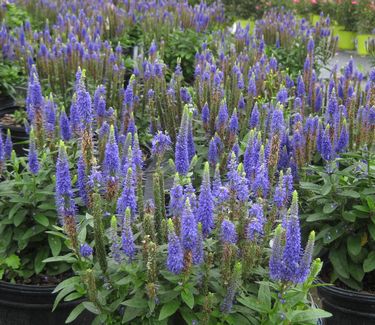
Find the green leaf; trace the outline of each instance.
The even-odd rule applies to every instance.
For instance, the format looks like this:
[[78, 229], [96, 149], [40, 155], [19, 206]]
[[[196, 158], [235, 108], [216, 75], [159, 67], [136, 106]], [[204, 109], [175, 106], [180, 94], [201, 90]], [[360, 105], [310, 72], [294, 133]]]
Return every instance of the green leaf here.
[[346, 221], [353, 222], [356, 220], [356, 213], [353, 211], [344, 211], [342, 214], [343, 217]]
[[186, 324], [193, 324], [194, 320], [198, 319], [197, 318], [195, 313], [190, 309], [186, 307], [183, 307], [179, 310], [184, 320], [185, 320]]
[[237, 298], [237, 301], [241, 303], [247, 307], [257, 312], [262, 313], [266, 313], [268, 312], [264, 305], [260, 303], [260, 301], [254, 297], [253, 296], [249, 296], [245, 297], [241, 296], [242, 297]]
[[42, 215], [38, 215], [34, 216], [34, 219], [40, 224], [46, 227], [48, 227], [49, 223], [49, 219], [46, 216]]
[[38, 208], [42, 210], [51, 210], [55, 211], [56, 207], [55, 204], [51, 203], [43, 203], [39, 205]]
[[375, 199], [371, 198], [373, 197], [367, 196], [366, 199], [368, 205], [371, 211], [375, 211]]
[[348, 250], [352, 255], [356, 256], [360, 253], [361, 249], [361, 237], [359, 236], [349, 236], [347, 240], [347, 246]]
[[371, 222], [368, 226], [368, 229], [371, 236], [374, 241], [375, 239], [375, 225], [372, 223]]
[[20, 259], [17, 255], [13, 254], [12, 254], [4, 260], [4, 262], [9, 268], [14, 269], [14, 270], [19, 268], [20, 264]]
[[300, 187], [303, 189], [310, 190], [312, 191], [320, 194], [321, 193], [321, 189], [322, 187], [316, 184], [308, 182], [300, 182]]
[[359, 205], [354, 205], [353, 208], [359, 211], [367, 213], [370, 211], [368, 207], [367, 206]]
[[330, 202], [328, 203], [326, 203], [323, 208], [323, 212], [326, 214], [331, 214], [338, 206], [338, 204]]
[[180, 305], [180, 301], [176, 299], [167, 303], [161, 308], [158, 320], [160, 321], [172, 315], [177, 311]]
[[38, 274], [42, 271], [45, 266], [44, 260], [49, 254], [49, 249], [46, 247], [44, 247], [39, 249], [37, 254], [34, 260], [34, 269], [36, 274]]
[[61, 251], [62, 245], [60, 238], [57, 237], [52, 235], [48, 235], [48, 240], [49, 246], [51, 250], [53, 256], [57, 256], [59, 255]]
[[77, 260], [76, 259], [72, 254], [66, 254], [68, 255], [61, 256], [51, 257], [44, 260], [43, 259], [43, 263], [61, 262], [72, 263], [73, 263]]
[[371, 271], [375, 270], [375, 251], [371, 251], [373, 252], [370, 252], [366, 259], [364, 260], [363, 265], [363, 269], [365, 273], [371, 272]]
[[309, 214], [307, 218], [306, 219], [307, 222], [312, 222], [322, 220], [326, 220], [327, 218], [327, 216], [322, 213], [316, 212], [318, 213]]
[[349, 264], [349, 270], [350, 274], [356, 281], [361, 282], [362, 282], [364, 276], [364, 272], [362, 266], [362, 264], [356, 264], [352, 262], [350, 263]]
[[328, 183], [324, 184], [324, 185], [321, 190], [321, 195], [325, 196], [329, 194], [330, 193], [332, 188], [332, 184]]
[[141, 308], [127, 307], [125, 310], [124, 315], [122, 321], [122, 323], [126, 323], [143, 314], [144, 312], [145, 311]]
[[36, 226], [30, 228], [23, 234], [22, 239], [22, 240], [26, 240], [38, 234], [43, 232], [46, 229], [40, 225], [36, 225]]
[[123, 305], [125, 305], [131, 307], [138, 308], [142, 308], [143, 305], [144, 307], [146, 303], [147, 305], [147, 300], [144, 299], [140, 297], [134, 297], [121, 303]]
[[70, 323], [74, 321], [85, 309], [83, 303], [81, 303], [75, 307], [69, 315], [65, 322], [66, 323]]
[[83, 304], [86, 309], [95, 314], [98, 315], [100, 314], [100, 310], [94, 305], [94, 303], [88, 301], [84, 301]]
[[182, 299], [190, 309], [193, 309], [194, 305], [194, 296], [192, 292], [188, 289], [185, 288], [181, 293], [181, 297]]
[[258, 299], [262, 305], [263, 305], [268, 309], [272, 308], [271, 307], [271, 295], [269, 286], [265, 283], [262, 282], [260, 285], [258, 293]]
[[346, 190], [340, 193], [338, 193], [339, 195], [353, 198], [359, 198], [360, 196], [361, 195], [357, 192], [352, 190]]
[[74, 286], [68, 286], [64, 288], [58, 293], [58, 294], [55, 299], [52, 311], [54, 311], [62, 299], [66, 296], [76, 290]]
[[53, 293], [55, 293], [65, 288], [66, 287], [70, 286], [74, 286], [80, 283], [81, 277], [79, 276], [75, 276], [71, 277], [58, 284], [56, 288], [54, 289]]
[[326, 318], [332, 316], [332, 314], [321, 309], [309, 309], [307, 310], [299, 311], [295, 311], [294, 310], [292, 319], [293, 323], [303, 322], [304, 323], [308, 321], [318, 320], [318, 319], [322, 318]]
[[19, 211], [14, 215], [13, 222], [16, 227], [17, 227], [22, 224], [25, 219], [26, 215], [27, 215], [27, 211], [25, 210], [21, 210]]
[[348, 272], [348, 265], [346, 253], [345, 248], [343, 245], [340, 249], [332, 249], [329, 254], [329, 258], [336, 272], [342, 277], [346, 279], [348, 279], [350, 276]]
[[14, 205], [13, 206], [9, 211], [8, 216], [9, 220], [10, 219], [14, 218], [13, 217], [16, 213], [22, 206], [22, 204], [20, 203], [18, 203]]
[[73, 292], [71, 293], [64, 298], [64, 301], [68, 302], [76, 300], [81, 298], [84, 296], [80, 293], [76, 292]]

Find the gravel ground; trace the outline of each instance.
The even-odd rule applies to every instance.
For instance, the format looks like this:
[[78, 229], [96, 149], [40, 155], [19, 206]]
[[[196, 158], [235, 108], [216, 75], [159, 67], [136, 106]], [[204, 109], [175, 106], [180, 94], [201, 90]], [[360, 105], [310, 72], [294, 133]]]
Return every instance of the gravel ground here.
[[320, 77], [327, 80], [330, 76], [330, 70], [337, 64], [338, 68], [340, 69], [344, 67], [352, 56], [357, 67], [361, 71], [367, 76], [368, 73], [373, 65], [371, 61], [371, 56], [360, 56], [354, 51], [340, 51], [330, 60], [326, 68], [321, 69]]

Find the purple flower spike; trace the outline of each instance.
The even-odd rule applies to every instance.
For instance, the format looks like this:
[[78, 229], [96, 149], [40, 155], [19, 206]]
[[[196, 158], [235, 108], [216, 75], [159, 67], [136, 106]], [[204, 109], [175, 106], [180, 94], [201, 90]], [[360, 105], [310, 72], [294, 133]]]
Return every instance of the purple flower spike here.
[[59, 153], [56, 166], [56, 204], [61, 224], [64, 225], [64, 218], [67, 217], [75, 216], [75, 204], [73, 199], [73, 195], [69, 165], [68, 159], [64, 143], [60, 140]]
[[190, 163], [189, 159], [188, 144], [188, 138], [189, 118], [189, 114], [188, 109], [189, 108], [185, 107], [181, 122], [181, 124], [177, 138], [175, 152], [175, 163], [177, 172], [182, 175], [186, 175], [189, 169], [189, 165]]
[[253, 240], [258, 236], [262, 236], [264, 232], [263, 229], [265, 222], [265, 220], [263, 211], [263, 207], [260, 203], [257, 203], [253, 204], [249, 211], [250, 223], [248, 224], [247, 231], [247, 237], [249, 240]]
[[133, 234], [131, 226], [131, 218], [130, 216], [131, 212], [129, 206], [126, 210], [124, 224], [122, 232], [122, 250], [131, 262], [134, 257], [136, 252], [136, 251]]
[[38, 152], [36, 148], [34, 130], [33, 132], [33, 128], [30, 133], [29, 153], [28, 156], [28, 163], [30, 172], [35, 175], [38, 174], [40, 166], [39, 165], [38, 156]]
[[105, 148], [105, 152], [103, 164], [103, 169], [105, 177], [115, 177], [119, 174], [120, 167], [119, 148], [118, 147], [114, 132], [114, 127], [115, 126], [111, 125], [110, 130], [110, 134]]
[[231, 221], [227, 220], [223, 220], [222, 225], [221, 223], [220, 238], [223, 243], [236, 244], [237, 240], [237, 235], [236, 231], [235, 226]]
[[169, 234], [168, 235], [168, 250], [167, 265], [167, 269], [171, 272], [175, 274], [180, 274], [182, 271], [184, 267], [184, 258], [182, 246], [180, 241], [175, 232], [172, 221], [170, 218], [168, 221]]
[[152, 148], [151, 152], [153, 156], [163, 156], [165, 152], [169, 150], [171, 147], [172, 143], [170, 138], [168, 134], [160, 131], [158, 131], [158, 132], [154, 137], [152, 141]]
[[[4, 145], [4, 158], [6, 159], [10, 159], [11, 157], [13, 146], [12, 140], [11, 137], [10, 131], [8, 128], [7, 134]], [[1, 139], [0, 139], [1, 142], [3, 140]], [[1, 131], [0, 129], [0, 133], [1, 135]], [[1, 157], [1, 153], [0, 156]], [[1, 161], [1, 158], [0, 159]]]
[[185, 206], [181, 219], [181, 235], [182, 245], [185, 250], [192, 251], [194, 250], [197, 243], [198, 237], [198, 231], [197, 222], [192, 211], [190, 203], [190, 201], [187, 197], [185, 204]]
[[197, 213], [197, 221], [202, 224], [202, 231], [204, 236], [208, 235], [214, 227], [214, 204], [212, 195], [211, 190], [210, 180], [209, 165], [207, 161], [204, 167], [204, 171], [202, 183], [200, 190], [200, 192]]
[[91, 246], [86, 243], [85, 243], [80, 246], [80, 255], [85, 258], [89, 257], [93, 254], [93, 250]]

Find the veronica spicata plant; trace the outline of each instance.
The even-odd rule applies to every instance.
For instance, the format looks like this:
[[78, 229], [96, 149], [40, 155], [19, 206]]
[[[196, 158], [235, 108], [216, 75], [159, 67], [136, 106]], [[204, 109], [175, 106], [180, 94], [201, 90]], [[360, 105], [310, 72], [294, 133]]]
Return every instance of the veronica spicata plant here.
[[315, 229], [317, 233], [317, 245], [315, 254], [330, 262], [325, 265], [323, 275], [325, 280], [348, 287], [355, 290], [367, 290], [371, 291], [375, 284], [375, 256], [373, 252], [375, 240], [375, 225], [374, 221], [375, 203], [374, 181], [375, 181], [374, 155], [372, 150], [362, 150], [343, 154], [328, 166], [322, 167], [316, 166], [309, 168], [309, 173], [305, 181], [301, 183], [301, 188], [310, 193], [304, 197], [304, 212], [303, 217], [307, 227]]
[[[7, 138], [4, 142], [2, 160], [0, 159], [1, 178], [0, 187], [1, 195], [0, 202], [1, 224], [0, 231], [1, 235], [0, 246], [0, 259], [5, 262], [2, 266], [1, 278], [6, 281], [34, 284], [56, 284], [63, 278], [63, 274], [70, 270], [71, 266], [67, 260], [57, 260], [53, 263], [47, 265], [43, 261], [47, 258], [60, 255], [60, 253], [67, 252], [67, 248], [63, 239], [55, 234], [58, 221], [54, 200], [54, 152], [47, 148], [42, 154], [36, 149], [32, 131], [28, 157], [17, 157], [14, 151], [12, 153], [10, 138]], [[9, 257], [13, 257], [12, 262], [9, 264]], [[17, 260], [17, 267], [13, 264]]]

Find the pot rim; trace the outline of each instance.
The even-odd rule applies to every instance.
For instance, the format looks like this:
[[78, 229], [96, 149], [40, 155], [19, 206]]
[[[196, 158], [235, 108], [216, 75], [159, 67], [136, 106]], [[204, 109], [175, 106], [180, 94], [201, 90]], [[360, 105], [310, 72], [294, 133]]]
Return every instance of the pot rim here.
[[40, 292], [41, 293], [46, 293], [51, 292], [58, 286], [56, 285], [44, 285], [46, 286], [32, 284], [28, 284], [12, 283], [1, 280], [0, 281], [0, 291], [3, 289], [11, 291], [33, 292], [36, 293]]
[[364, 292], [359, 292], [352, 290], [344, 289], [328, 283], [319, 278], [315, 280], [317, 284], [323, 284], [323, 286], [318, 286], [317, 289], [323, 291], [339, 294], [342, 296], [350, 297], [357, 300], [366, 301], [374, 303], [375, 301], [375, 294], [372, 294]]

